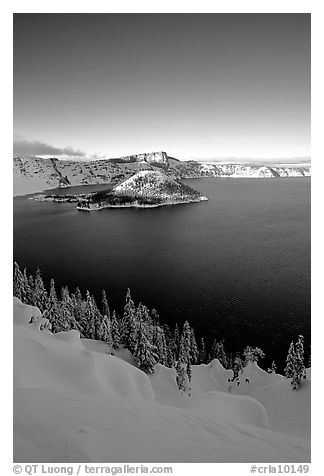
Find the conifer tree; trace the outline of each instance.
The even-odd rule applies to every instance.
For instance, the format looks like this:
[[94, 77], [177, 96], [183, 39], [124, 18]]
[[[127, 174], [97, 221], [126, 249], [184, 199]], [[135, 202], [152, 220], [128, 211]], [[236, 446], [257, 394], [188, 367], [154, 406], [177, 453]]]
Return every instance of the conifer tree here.
[[112, 348], [116, 350], [119, 349], [120, 345], [120, 339], [119, 324], [116, 315], [115, 311], [113, 311], [111, 322], [111, 326], [112, 344]]
[[23, 275], [24, 283], [24, 299], [27, 304], [32, 304], [32, 289], [30, 286], [29, 281], [27, 275], [27, 271], [25, 267], [24, 269]]
[[42, 313], [47, 307], [47, 300], [48, 302], [47, 292], [44, 285], [40, 270], [41, 269], [37, 268], [35, 276], [34, 286], [32, 294], [32, 299], [34, 306], [38, 307]]
[[172, 368], [174, 364], [174, 343], [172, 333], [168, 325], [164, 324], [162, 327], [163, 329], [166, 342], [166, 361], [165, 365], [170, 368]]
[[[121, 343], [128, 349], [133, 353], [135, 342], [136, 337], [137, 327], [135, 320], [135, 306], [131, 296], [129, 288], [128, 288], [126, 296], [126, 302], [122, 319], [121, 326]], [[137, 313], [138, 315], [142, 310], [142, 308], [139, 306]]]
[[100, 339], [99, 335], [100, 333], [100, 329], [102, 321], [102, 316], [97, 306], [94, 296], [93, 295], [91, 296], [93, 305], [94, 313], [94, 321], [95, 331], [95, 335], [94, 339], [98, 340]]
[[286, 366], [284, 371], [287, 378], [292, 378], [294, 374], [295, 362], [296, 358], [295, 347], [293, 341], [292, 341], [289, 348], [286, 360]]
[[190, 397], [191, 391], [191, 387], [192, 373], [191, 364], [189, 360], [187, 362], [186, 368], [186, 372], [188, 379], [188, 391]]
[[19, 299], [20, 299], [20, 301], [24, 302], [24, 298], [25, 294], [24, 285], [25, 284], [24, 279], [23, 273], [21, 271], [17, 262], [14, 262], [13, 283], [13, 295]]
[[187, 384], [186, 380], [187, 374], [184, 364], [179, 361], [177, 361], [175, 366], [176, 374], [176, 380], [178, 388], [181, 392], [181, 393], [185, 393], [187, 389]]
[[[97, 339], [98, 335], [98, 329], [101, 321], [98, 315], [98, 310], [93, 299], [88, 290], [87, 289], [86, 295], [86, 299], [84, 317], [84, 321], [83, 325], [85, 337], [89, 339]], [[98, 324], [99, 321], [99, 326]]]
[[113, 342], [112, 336], [111, 321], [106, 314], [102, 316], [102, 320], [99, 329], [98, 334], [98, 338], [103, 341], [107, 343], [110, 346], [112, 346]]
[[102, 293], [102, 315], [105, 316], [105, 314], [110, 321], [111, 318], [110, 311], [108, 302], [105, 290], [103, 290]]
[[229, 369], [233, 369], [234, 365], [233, 354], [231, 353], [229, 353], [227, 357], [228, 361], [228, 365], [227, 368]]
[[275, 363], [275, 361], [273, 361], [271, 365], [271, 368], [268, 368], [268, 373], [276, 373], [277, 369], [277, 367]]
[[190, 333], [190, 362], [193, 364], [197, 364], [199, 361], [199, 352], [193, 328], [191, 326]]
[[180, 341], [180, 347], [178, 360], [181, 362], [186, 363], [191, 360], [191, 354], [190, 356], [191, 348], [191, 330], [188, 321], [185, 321]]
[[32, 273], [30, 276], [29, 274], [28, 282], [30, 291], [29, 302], [30, 305], [33, 305], [33, 295], [34, 283], [34, 279]]
[[243, 355], [245, 360], [244, 363], [245, 367], [251, 360], [251, 362], [255, 362], [257, 363], [259, 359], [264, 358], [265, 356], [264, 352], [258, 347], [254, 347], [247, 346], [244, 350]]
[[239, 353], [237, 353], [234, 359], [233, 366], [233, 368], [234, 378], [238, 378], [240, 370], [241, 371], [242, 371], [243, 365], [243, 363]]
[[141, 303], [139, 303], [135, 313], [135, 320], [137, 323], [141, 320], [145, 323], [150, 327], [154, 326], [153, 325], [153, 321], [150, 315], [147, 307]]
[[152, 324], [158, 326], [160, 326], [160, 322], [159, 315], [155, 309], [153, 308], [151, 312], [151, 316]]
[[69, 329], [74, 329], [78, 330], [78, 326], [76, 322], [74, 317], [73, 306], [73, 302], [70, 296], [69, 291], [67, 285], [66, 287], [62, 287], [61, 292], [61, 300], [59, 308], [60, 308], [61, 315], [62, 319], [66, 322]]
[[310, 345], [309, 356], [307, 364], [308, 368], [311, 368], [311, 347]]
[[154, 367], [158, 360], [157, 349], [150, 341], [147, 334], [147, 325], [142, 321], [140, 321], [138, 328], [136, 341], [133, 354], [136, 359], [138, 363], [139, 368], [145, 372], [150, 374], [154, 373]]
[[174, 330], [172, 342], [173, 354], [175, 362], [177, 359], [178, 361], [179, 356], [180, 344], [180, 333], [178, 325], [178, 323], [176, 323]]
[[191, 382], [192, 378], [192, 373], [190, 361], [188, 359], [186, 367], [186, 371], [188, 378], [189, 382]]
[[167, 365], [168, 358], [167, 353], [167, 346], [166, 339], [163, 328], [162, 328], [158, 326], [154, 326], [153, 333], [153, 345], [157, 348], [158, 362], [163, 365]]
[[306, 369], [304, 363], [304, 346], [303, 348], [304, 337], [300, 334], [298, 340], [295, 346], [295, 357], [294, 368], [291, 385], [293, 390], [296, 390], [301, 381], [301, 380], [306, 378]]
[[46, 313], [46, 317], [49, 321], [51, 325], [51, 329], [53, 333], [68, 331], [70, 328], [69, 324], [65, 317], [63, 317], [60, 307], [55, 288], [55, 284], [54, 279], [51, 279], [50, 284], [50, 291], [48, 301], [48, 305]]
[[217, 359], [221, 364], [224, 368], [228, 368], [228, 360], [226, 354], [224, 345], [224, 341], [218, 342], [215, 338], [210, 354], [210, 360]]
[[187, 320], [184, 322], [182, 334], [180, 340], [180, 346], [178, 360], [180, 363], [185, 365], [185, 371], [187, 374], [189, 380], [191, 380], [191, 351], [192, 335], [190, 326]]
[[77, 287], [75, 292], [71, 297], [72, 307], [74, 320], [76, 324], [77, 328], [82, 336], [84, 336], [85, 329], [84, 328], [84, 303], [80, 289]]
[[205, 364], [206, 362], [206, 351], [204, 338], [202, 337], [200, 340], [199, 358], [199, 364]]

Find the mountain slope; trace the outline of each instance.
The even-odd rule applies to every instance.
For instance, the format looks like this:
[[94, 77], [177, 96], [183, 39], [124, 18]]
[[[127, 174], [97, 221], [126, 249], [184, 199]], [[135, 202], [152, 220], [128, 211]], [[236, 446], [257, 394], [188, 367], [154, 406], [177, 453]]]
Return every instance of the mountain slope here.
[[192, 161], [180, 161], [169, 156], [163, 151], [135, 155], [113, 159], [106, 159], [86, 161], [59, 160], [55, 158], [47, 159], [36, 157], [15, 157], [13, 163], [14, 195], [22, 195], [60, 187], [89, 184], [119, 183], [130, 177], [141, 170], [162, 170], [167, 175], [176, 179], [211, 177], [244, 178], [262, 178], [295, 177], [310, 176], [310, 165], [287, 165], [279, 166], [232, 164], [207, 163]]

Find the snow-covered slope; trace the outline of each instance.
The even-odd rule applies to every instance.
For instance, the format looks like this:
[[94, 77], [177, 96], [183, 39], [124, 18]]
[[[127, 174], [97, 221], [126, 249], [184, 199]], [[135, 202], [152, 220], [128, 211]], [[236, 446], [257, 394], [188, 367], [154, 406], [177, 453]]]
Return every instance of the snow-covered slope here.
[[47, 189], [76, 185], [112, 183], [119, 183], [142, 170], [163, 170], [166, 175], [176, 179], [210, 177], [255, 178], [294, 177], [310, 176], [310, 165], [284, 165], [268, 166], [237, 164], [206, 163], [193, 161], [180, 161], [168, 156], [166, 152], [153, 152], [112, 159], [104, 159], [88, 161], [59, 160], [55, 158], [46, 159], [37, 157], [15, 157], [13, 163], [14, 195], [23, 195], [29, 193], [40, 192]]
[[[268, 385], [263, 374], [262, 386], [255, 390], [260, 392], [259, 401], [249, 396], [233, 395], [225, 390], [228, 374], [216, 360], [208, 366], [194, 366], [193, 371], [193, 397], [181, 397], [176, 386], [174, 370], [159, 365], [151, 379], [135, 367], [131, 355], [126, 351], [119, 351], [112, 355], [106, 355], [110, 350], [106, 344], [80, 339], [78, 333], [73, 331], [53, 335], [49, 330], [39, 330], [46, 327], [46, 319], [42, 318], [38, 309], [21, 303], [18, 299], [14, 297], [14, 462], [21, 462], [255, 462], [307, 462], [310, 458], [308, 441], [295, 435], [292, 427], [289, 435], [274, 430], [271, 419], [275, 414], [275, 386], [279, 385], [279, 405], [295, 405], [294, 394], [281, 389], [282, 378]], [[258, 368], [250, 368], [250, 377], [256, 380], [260, 373]], [[268, 404], [271, 399], [272, 410], [267, 416], [267, 408], [261, 404], [262, 399]], [[308, 394], [302, 397], [304, 390], [299, 392], [304, 404], [309, 405]], [[305, 420], [300, 420], [300, 425], [306, 425]]]

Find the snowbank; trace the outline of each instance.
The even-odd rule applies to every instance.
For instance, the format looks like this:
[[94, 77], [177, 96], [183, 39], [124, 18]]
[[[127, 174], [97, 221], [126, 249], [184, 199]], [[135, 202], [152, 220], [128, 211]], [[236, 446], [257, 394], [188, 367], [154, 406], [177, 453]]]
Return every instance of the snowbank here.
[[296, 391], [292, 391], [290, 383], [288, 379], [283, 379], [275, 383], [257, 388], [251, 395], [265, 406], [273, 429], [305, 438], [310, 438], [311, 434], [311, 386], [310, 381], [306, 380], [302, 381], [301, 385]]
[[[176, 387], [174, 370], [158, 365], [156, 373], [149, 378], [135, 367], [128, 351], [121, 350], [119, 354], [132, 363], [106, 353], [107, 347], [104, 343], [80, 339], [76, 331], [52, 335], [49, 330], [40, 331], [41, 327], [36, 323], [28, 324], [32, 315], [39, 323], [42, 319], [38, 310], [15, 299], [14, 304], [14, 462], [21, 462], [168, 462], [309, 462], [309, 443], [304, 439], [274, 431], [268, 428], [266, 412], [262, 405], [252, 398], [225, 393], [222, 389], [226, 384], [227, 373], [216, 360], [208, 366], [193, 366], [193, 384], [197, 390], [201, 386], [200, 395], [182, 398]], [[214, 385], [219, 391], [209, 391]]]

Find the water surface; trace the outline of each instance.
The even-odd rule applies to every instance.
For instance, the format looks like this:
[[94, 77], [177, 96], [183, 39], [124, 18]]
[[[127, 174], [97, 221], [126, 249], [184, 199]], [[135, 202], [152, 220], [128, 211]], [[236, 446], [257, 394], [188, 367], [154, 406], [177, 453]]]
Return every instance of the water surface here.
[[[260, 346], [269, 355], [266, 364], [273, 359], [283, 362], [291, 339], [303, 333], [309, 345], [310, 331], [310, 178], [289, 179], [204, 179], [184, 181], [209, 197], [209, 202], [148, 209], [109, 209], [90, 213], [75, 210], [75, 204], [61, 204], [34, 201], [21, 197], [14, 198], [14, 259], [30, 272], [39, 266], [47, 283], [53, 276], [58, 286], [69, 284], [71, 291], [78, 285], [82, 291], [88, 289], [98, 297], [102, 288], [106, 289], [112, 307], [121, 312], [127, 287], [131, 289], [133, 298], [157, 309], [163, 322], [171, 324], [188, 319], [197, 330], [198, 335], [206, 335], [209, 339], [224, 337], [228, 348], [234, 351], [247, 344]], [[77, 187], [78, 193], [104, 187]], [[65, 193], [74, 193], [71, 186]]]

